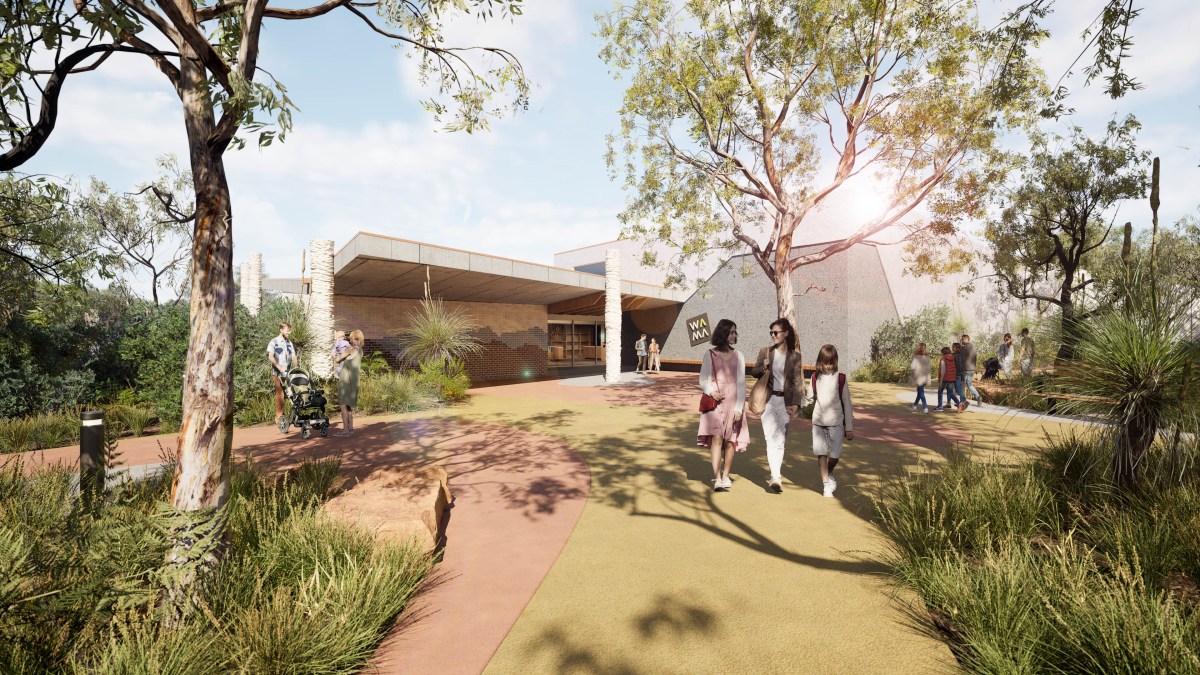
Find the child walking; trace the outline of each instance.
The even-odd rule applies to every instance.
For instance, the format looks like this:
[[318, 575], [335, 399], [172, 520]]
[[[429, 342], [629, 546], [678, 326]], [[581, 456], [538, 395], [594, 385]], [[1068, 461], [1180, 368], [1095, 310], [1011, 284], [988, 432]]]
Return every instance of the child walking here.
[[915, 349], [912, 361], [910, 365], [912, 383], [916, 386], [916, 397], [910, 408], [915, 412], [920, 405], [923, 413], [930, 413], [925, 396], [925, 386], [931, 383], [931, 362], [927, 352], [926, 343], [919, 343]]
[[952, 403], [957, 407], [962, 408], [956, 393], [956, 370], [955, 359], [950, 347], [944, 347], [940, 350], [942, 355], [939, 364], [939, 379], [940, 385], [938, 395], [938, 404], [936, 411], [940, 412], [944, 410], [943, 405], [943, 393], [947, 394], [947, 402]]
[[846, 375], [838, 372], [838, 352], [832, 344], [826, 344], [819, 351], [811, 384], [814, 398], [814, 406], [812, 415], [813, 451], [817, 457], [824, 497], [831, 497], [838, 486], [833, 472], [842, 454], [843, 440], [853, 440], [853, 420], [852, 403], [846, 381]]

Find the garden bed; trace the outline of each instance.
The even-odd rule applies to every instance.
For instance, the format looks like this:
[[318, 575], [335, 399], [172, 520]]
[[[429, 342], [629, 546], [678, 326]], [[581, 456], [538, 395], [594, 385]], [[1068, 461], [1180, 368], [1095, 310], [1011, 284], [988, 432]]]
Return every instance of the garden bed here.
[[1042, 449], [1039, 459], [1014, 467], [954, 456], [940, 472], [917, 475], [894, 482], [877, 502], [882, 528], [891, 541], [889, 560], [896, 581], [915, 590], [924, 605], [912, 614], [917, 623], [947, 640], [965, 672], [1143, 672], [1200, 673], [1200, 480], [1195, 473], [1195, 446], [1170, 452], [1160, 449], [1144, 469], [1141, 487], [1135, 492], [1118, 491], [1110, 479], [1111, 445], [1101, 436], [1069, 438]]
[[179, 625], [165, 629], [160, 607], [162, 563], [168, 547], [161, 506], [169, 490], [172, 470], [150, 480], [121, 486], [93, 513], [73, 493], [71, 472], [61, 469], [39, 469], [28, 478], [18, 460], [0, 469], [0, 596], [0, 673], [59, 672], [308, 672], [347, 673], [360, 671], [415, 592], [432, 562], [431, 556], [417, 546], [378, 539], [372, 531], [328, 517], [320, 506], [337, 491], [340, 464], [336, 460], [309, 461], [280, 476], [265, 476], [246, 466], [235, 470], [225, 513], [227, 528], [221, 561], [196, 585], [197, 601]]

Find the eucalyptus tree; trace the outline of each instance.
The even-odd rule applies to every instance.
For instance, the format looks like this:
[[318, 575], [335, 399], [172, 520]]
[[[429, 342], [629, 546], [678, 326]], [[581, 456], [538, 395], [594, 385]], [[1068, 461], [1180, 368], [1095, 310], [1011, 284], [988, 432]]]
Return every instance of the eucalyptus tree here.
[[[425, 105], [451, 128], [470, 131], [486, 127], [488, 118], [504, 107], [525, 107], [529, 88], [521, 65], [512, 53], [500, 48], [456, 48], [444, 44], [444, 23], [451, 17], [471, 13], [484, 20], [521, 14], [521, 0], [402, 0], [395, 2], [328, 0], [306, 8], [277, 7], [266, 0], [220, 0], [206, 4], [185, 0], [11, 0], [0, 14], [4, 37], [0, 44], [0, 170], [12, 169], [29, 160], [45, 145], [62, 112], [58, 103], [66, 81], [103, 66], [114, 53], [130, 53], [150, 59], [181, 103], [195, 197], [190, 294], [190, 337], [183, 395], [183, 419], [178, 439], [178, 467], [172, 491], [172, 504], [183, 512], [220, 506], [226, 498], [232, 438], [233, 311], [232, 210], [223, 157], [229, 147], [240, 147], [250, 137], [265, 146], [290, 131], [294, 106], [284, 87], [259, 66], [260, 35], [266, 22], [316, 19], [335, 11], [353, 14], [369, 31], [419, 52], [421, 78], [438, 86], [439, 95]], [[491, 108], [494, 95], [503, 96], [504, 104]]]
[[160, 304], [160, 287], [167, 286], [183, 290], [180, 281], [191, 251], [191, 223], [195, 215], [191, 174], [179, 168], [177, 160], [172, 154], [158, 159], [163, 173], [153, 182], [143, 185], [134, 193], [118, 193], [93, 177], [87, 190], [81, 192], [75, 206], [80, 221], [88, 223], [97, 234], [101, 247], [110, 254], [120, 268], [127, 270], [143, 270], [149, 275], [151, 298], [155, 305]]
[[1088, 262], [1107, 242], [1114, 224], [1115, 208], [1123, 201], [1145, 195], [1148, 153], [1137, 151], [1135, 136], [1141, 125], [1131, 116], [1109, 122], [1104, 138], [1092, 139], [1076, 126], [1068, 138], [1039, 137], [1015, 184], [1001, 197], [999, 214], [983, 228], [988, 247], [982, 255], [992, 269], [999, 293], [1019, 300], [1035, 300], [1059, 307], [1062, 326], [1058, 358], [1073, 359], [1077, 322], [1088, 314], [1080, 311], [1079, 294], [1096, 282], [1097, 276], [1084, 273]]
[[[648, 242], [644, 262], [669, 266], [669, 284], [682, 283], [682, 264], [721, 248], [745, 248], [775, 288], [779, 315], [795, 317], [792, 272], [804, 265], [817, 263], [894, 226], [904, 226], [917, 254], [956, 239], [960, 220], [982, 215], [988, 187], [999, 182], [1013, 159], [999, 147], [1003, 133], [1032, 124], [1042, 95], [1040, 71], [1029, 59], [1026, 48], [1040, 33], [987, 30], [979, 24], [974, 3], [942, 0], [764, 0], [734, 3], [711, 0], [636, 0], [598, 17], [604, 44], [600, 57], [629, 80], [620, 111], [620, 131], [610, 138], [608, 161], [614, 175], [623, 175], [629, 196], [621, 216], [623, 235]], [[873, 176], [886, 201], [877, 214], [852, 223], [853, 232], [806, 254], [793, 255], [793, 242], [817, 234], [814, 216], [847, 182], [865, 173]], [[660, 263], [652, 248], [663, 243], [677, 251], [670, 262]]]

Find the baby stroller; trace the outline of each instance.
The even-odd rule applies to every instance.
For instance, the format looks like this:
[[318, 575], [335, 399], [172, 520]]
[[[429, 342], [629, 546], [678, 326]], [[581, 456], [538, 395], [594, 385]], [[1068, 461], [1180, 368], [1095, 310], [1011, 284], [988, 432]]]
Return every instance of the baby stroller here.
[[288, 371], [284, 379], [284, 392], [292, 406], [291, 415], [282, 419], [279, 424], [281, 432], [286, 433], [290, 425], [301, 428], [301, 437], [306, 440], [310, 437], [312, 428], [318, 430], [322, 437], [328, 436], [329, 420], [325, 413], [326, 399], [321, 388], [314, 385], [307, 372], [299, 368], [294, 368]]
[[985, 363], [985, 370], [983, 376], [983, 380], [991, 380], [996, 379], [1001, 367], [1000, 361], [994, 357], [988, 359]]

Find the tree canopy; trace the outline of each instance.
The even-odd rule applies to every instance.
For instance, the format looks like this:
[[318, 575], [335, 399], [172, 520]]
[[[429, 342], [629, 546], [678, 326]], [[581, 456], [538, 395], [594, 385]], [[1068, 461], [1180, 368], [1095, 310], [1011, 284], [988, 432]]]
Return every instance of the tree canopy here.
[[1001, 198], [999, 215], [987, 222], [984, 233], [988, 246], [983, 258], [991, 266], [999, 292], [1015, 299], [1041, 301], [1061, 308], [1064, 333], [1059, 357], [1071, 358], [1071, 323], [1077, 320], [1078, 294], [1094, 283], [1096, 277], [1082, 274], [1087, 258], [1106, 243], [1114, 223], [1114, 208], [1124, 200], [1142, 197], [1146, 190], [1148, 153], [1136, 150], [1135, 136], [1141, 125], [1131, 116], [1109, 122], [1104, 138], [1093, 139], [1076, 126], [1068, 138], [1039, 136], [1016, 184]]
[[[1040, 101], [1040, 73], [1023, 48], [1038, 37], [986, 30], [978, 23], [973, 2], [855, 0], [731, 3], [697, 0], [679, 6], [668, 0], [637, 0], [600, 17], [604, 61], [629, 79], [622, 106], [620, 132], [610, 139], [609, 166], [624, 178], [629, 196], [622, 218], [624, 236], [665, 244], [680, 252], [665, 263], [648, 250], [645, 262], [669, 265], [671, 284], [682, 283], [682, 264], [723, 248], [748, 248], [763, 273], [776, 285], [780, 316], [795, 316], [790, 272], [803, 265], [818, 262], [892, 227], [913, 220], [922, 204], [930, 216], [908, 227], [939, 242], [956, 237], [960, 220], [982, 215], [988, 187], [1000, 181], [1012, 159], [998, 147], [1005, 131], [1031, 125]], [[812, 218], [852, 178], [871, 175], [886, 198], [879, 213], [854, 224], [852, 235], [833, 237], [813, 231]], [[815, 251], [792, 257], [794, 239], [837, 239]]]

